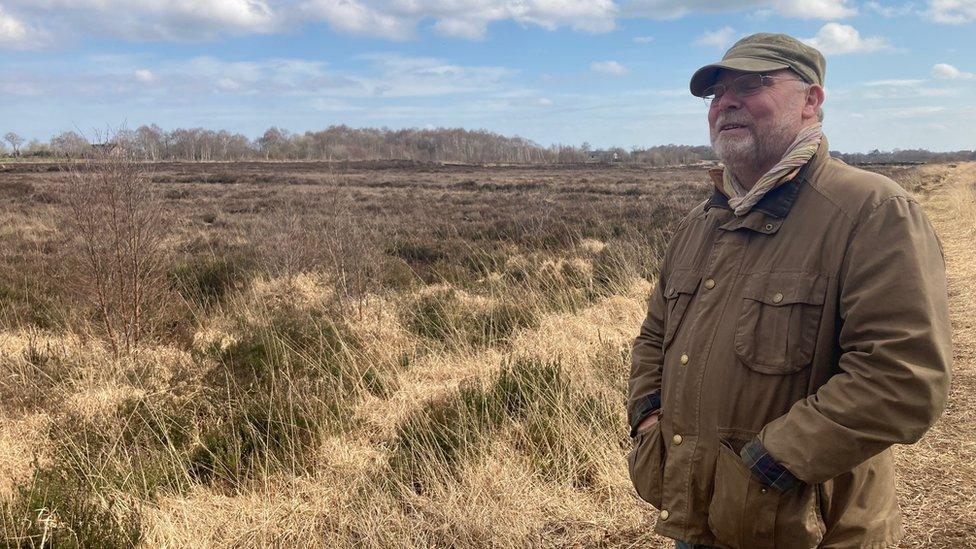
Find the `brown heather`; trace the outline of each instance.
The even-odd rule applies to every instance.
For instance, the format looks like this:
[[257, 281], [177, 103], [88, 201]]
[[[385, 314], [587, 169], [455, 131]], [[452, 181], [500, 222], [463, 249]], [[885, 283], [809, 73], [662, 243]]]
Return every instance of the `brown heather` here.
[[[651, 532], [652, 509], [637, 499], [625, 472], [627, 438], [623, 405], [631, 342], [644, 313], [644, 300], [675, 222], [709, 191], [699, 169], [656, 169], [622, 166], [492, 167], [382, 163], [158, 163], [150, 170], [116, 159], [66, 170], [43, 163], [7, 164], [0, 172], [0, 538], [9, 546], [119, 547], [362, 546], [383, 547], [668, 546]], [[976, 266], [976, 166], [962, 164], [880, 168], [920, 196], [939, 232], [948, 259], [956, 351], [954, 383], [948, 412], [920, 443], [897, 450], [908, 547], [976, 546], [976, 451], [972, 378], [976, 350]], [[115, 187], [92, 186], [94, 176], [124, 175]]]

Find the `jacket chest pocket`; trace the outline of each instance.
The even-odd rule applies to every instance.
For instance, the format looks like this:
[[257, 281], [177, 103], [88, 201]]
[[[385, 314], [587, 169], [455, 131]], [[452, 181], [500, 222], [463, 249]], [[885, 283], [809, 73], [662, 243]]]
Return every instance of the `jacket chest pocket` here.
[[801, 370], [812, 361], [822, 313], [828, 277], [813, 273], [764, 273], [750, 276], [745, 282], [742, 293], [741, 307], [734, 337], [735, 353], [739, 360], [755, 371], [768, 374], [788, 374]]
[[701, 278], [700, 274], [689, 271], [675, 271], [670, 275], [664, 294], [666, 305], [665, 327], [662, 348], [666, 350], [677, 333], [690, 303], [697, 290]]

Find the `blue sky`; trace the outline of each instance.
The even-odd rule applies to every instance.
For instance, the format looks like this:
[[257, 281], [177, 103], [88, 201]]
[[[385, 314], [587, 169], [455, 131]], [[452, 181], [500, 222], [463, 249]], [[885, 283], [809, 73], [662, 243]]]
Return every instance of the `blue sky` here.
[[258, 136], [272, 124], [298, 133], [337, 124], [378, 127], [462, 127], [522, 136], [546, 145], [557, 143], [631, 147], [670, 143], [708, 144], [705, 104], [687, 92], [688, 78], [697, 67], [717, 59], [736, 38], [755, 32], [786, 32], [816, 45], [828, 57], [825, 131], [833, 148], [849, 152], [896, 148], [969, 149], [976, 147], [976, 0], [935, 0], [904, 3], [846, 0], [732, 0], [676, 2], [655, 0], [0, 0], [0, 134], [12, 130], [27, 138], [46, 139], [59, 132], [156, 123], [166, 129], [201, 126]]

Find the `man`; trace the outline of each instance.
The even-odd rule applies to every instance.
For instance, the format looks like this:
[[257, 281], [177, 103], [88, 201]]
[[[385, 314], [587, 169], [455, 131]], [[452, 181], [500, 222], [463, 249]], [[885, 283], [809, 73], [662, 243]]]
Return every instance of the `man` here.
[[821, 129], [825, 60], [818, 51], [786, 35], [756, 34], [736, 42], [719, 62], [701, 68], [691, 78], [691, 92], [710, 101], [708, 117], [712, 145], [725, 167], [710, 172], [715, 191], [680, 222], [662, 262], [657, 284], [648, 300], [648, 312], [633, 346], [627, 410], [635, 443], [627, 463], [638, 494], [659, 509], [655, 532], [678, 540], [678, 547], [785, 548], [892, 547], [902, 536], [891, 445], [915, 443], [943, 411], [949, 386], [951, 352], [944, 261], [940, 244], [920, 205], [891, 179], [848, 166], [830, 156]]

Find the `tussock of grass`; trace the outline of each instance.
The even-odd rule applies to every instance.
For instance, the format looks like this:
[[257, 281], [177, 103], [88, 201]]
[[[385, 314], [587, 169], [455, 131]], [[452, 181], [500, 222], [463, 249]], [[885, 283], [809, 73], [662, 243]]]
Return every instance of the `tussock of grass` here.
[[38, 471], [30, 483], [24, 486], [14, 504], [0, 509], [0, 519], [7, 521], [5, 536], [8, 541], [17, 540], [21, 546], [102, 547], [108, 549], [132, 547], [142, 539], [138, 512], [122, 508], [125, 504], [120, 502], [110, 489], [81, 471], [61, 468], [46, 468]]
[[[407, 316], [407, 327], [422, 337], [456, 346], [464, 345], [483, 346], [496, 344], [508, 338], [517, 330], [535, 325], [538, 314], [537, 306], [522, 292], [517, 297], [485, 298], [471, 298], [458, 289], [448, 287], [421, 294], [415, 299]], [[526, 298], [519, 301], [518, 297]]]
[[486, 445], [505, 428], [516, 431], [516, 446], [526, 454], [543, 478], [559, 482], [568, 480], [583, 488], [592, 482], [591, 453], [587, 451], [588, 437], [572, 438], [571, 433], [582, 431], [612, 434], [616, 429], [617, 414], [592, 396], [575, 390], [559, 364], [520, 359], [504, 366], [489, 383], [476, 382], [462, 385], [455, 393], [428, 403], [406, 418], [396, 431], [390, 463], [395, 476], [422, 494], [425, 483], [457, 473], [459, 463], [476, 458]]
[[220, 303], [227, 294], [241, 286], [247, 279], [247, 274], [253, 267], [246, 258], [231, 256], [209, 257], [187, 260], [173, 268], [169, 275], [175, 287], [184, 298], [203, 307], [211, 307]]

